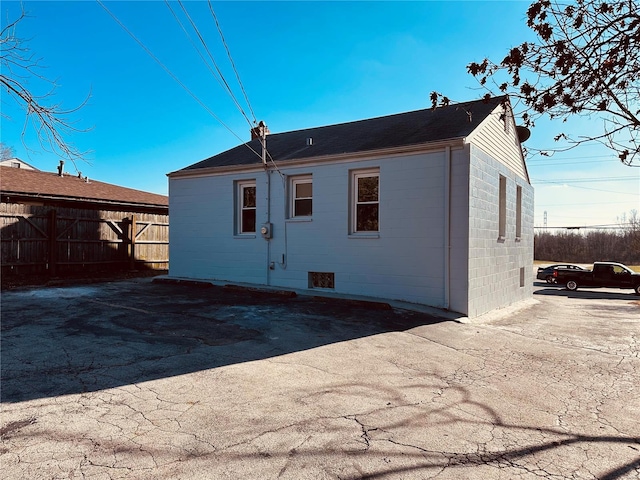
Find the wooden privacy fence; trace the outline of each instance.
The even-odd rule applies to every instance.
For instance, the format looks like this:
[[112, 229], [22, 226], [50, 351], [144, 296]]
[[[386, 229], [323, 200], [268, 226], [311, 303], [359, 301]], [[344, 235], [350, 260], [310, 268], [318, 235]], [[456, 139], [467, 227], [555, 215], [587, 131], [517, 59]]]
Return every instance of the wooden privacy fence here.
[[149, 269], [156, 270], [168, 269], [168, 215], [158, 214], [36, 206], [2, 203], [0, 210], [1, 227], [0, 234], [2, 275], [12, 275], [47, 274], [51, 276], [63, 276], [68, 274]]

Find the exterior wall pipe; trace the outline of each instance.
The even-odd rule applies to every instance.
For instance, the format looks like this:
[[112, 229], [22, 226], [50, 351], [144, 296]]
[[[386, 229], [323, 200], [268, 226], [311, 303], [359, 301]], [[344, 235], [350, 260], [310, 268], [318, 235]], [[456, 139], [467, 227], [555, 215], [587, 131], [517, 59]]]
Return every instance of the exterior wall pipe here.
[[[271, 184], [271, 171], [266, 164], [265, 166], [266, 182], [267, 199], [266, 197], [266, 210], [267, 224], [270, 224], [270, 220]], [[267, 252], [266, 273], [267, 280], [266, 284], [270, 285], [271, 256], [271, 242], [270, 238], [266, 238], [267, 248], [266, 247]]]
[[[266, 128], [263, 128], [261, 132], [262, 156], [262, 160], [266, 177], [266, 223], [270, 224], [271, 194], [271, 171], [266, 161], [266, 156], [267, 152], [266, 145]], [[270, 238], [266, 238], [266, 286], [270, 285], [271, 255], [271, 243]]]
[[445, 155], [444, 174], [444, 251], [445, 255], [444, 262], [444, 308], [449, 310], [450, 302], [450, 279], [451, 257], [451, 165], [452, 161], [451, 156], [451, 146], [446, 146], [444, 151]]

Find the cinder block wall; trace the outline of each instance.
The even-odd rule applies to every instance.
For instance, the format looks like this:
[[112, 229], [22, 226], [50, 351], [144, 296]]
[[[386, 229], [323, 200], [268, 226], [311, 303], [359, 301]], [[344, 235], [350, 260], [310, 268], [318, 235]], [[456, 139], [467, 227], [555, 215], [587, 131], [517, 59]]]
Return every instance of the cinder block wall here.
[[[533, 241], [533, 188], [525, 179], [517, 175], [505, 165], [493, 159], [477, 147], [470, 145], [469, 209], [469, 317], [477, 316], [496, 308], [504, 307], [532, 296]], [[499, 175], [507, 178], [506, 200], [506, 234], [504, 239], [499, 239]], [[522, 236], [516, 240], [516, 186], [522, 187]], [[525, 276], [521, 283], [521, 274]]]

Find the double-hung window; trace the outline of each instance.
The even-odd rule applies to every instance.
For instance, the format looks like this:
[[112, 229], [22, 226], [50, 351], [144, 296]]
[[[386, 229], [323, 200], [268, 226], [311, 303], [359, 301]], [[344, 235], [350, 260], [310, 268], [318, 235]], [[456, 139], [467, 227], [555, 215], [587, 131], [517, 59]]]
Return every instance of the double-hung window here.
[[238, 200], [238, 207], [237, 232], [240, 234], [256, 233], [256, 185], [255, 181], [244, 181], [237, 184]]
[[312, 215], [313, 189], [312, 179], [311, 175], [307, 175], [303, 176], [291, 177], [290, 191], [291, 195], [290, 218], [310, 217]]
[[380, 203], [379, 190], [379, 169], [372, 169], [352, 172], [352, 223], [351, 227], [352, 233], [369, 232], [379, 232], [379, 207]]

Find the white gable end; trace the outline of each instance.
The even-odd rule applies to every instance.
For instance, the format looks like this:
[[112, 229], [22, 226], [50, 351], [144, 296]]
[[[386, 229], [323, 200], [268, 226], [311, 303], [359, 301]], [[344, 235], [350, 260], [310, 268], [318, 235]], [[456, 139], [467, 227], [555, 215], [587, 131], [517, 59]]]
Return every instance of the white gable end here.
[[7, 167], [20, 168], [28, 170], [38, 170], [26, 162], [17, 158], [10, 158], [5, 160], [0, 161], [0, 166]]
[[466, 138], [467, 143], [472, 143], [478, 147], [491, 157], [502, 163], [517, 175], [529, 182], [530, 182], [517, 133], [512, 111], [508, 106], [506, 108], [500, 105]]

